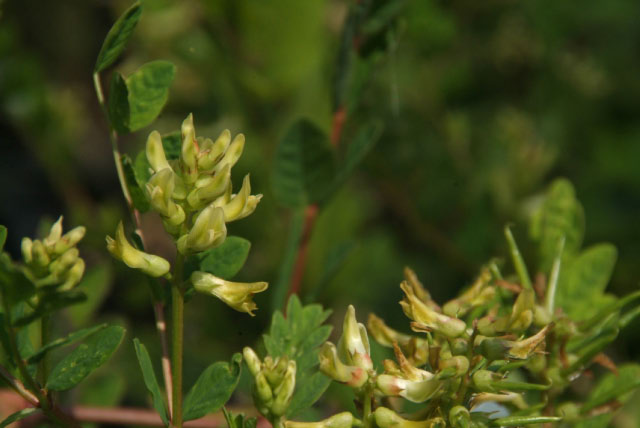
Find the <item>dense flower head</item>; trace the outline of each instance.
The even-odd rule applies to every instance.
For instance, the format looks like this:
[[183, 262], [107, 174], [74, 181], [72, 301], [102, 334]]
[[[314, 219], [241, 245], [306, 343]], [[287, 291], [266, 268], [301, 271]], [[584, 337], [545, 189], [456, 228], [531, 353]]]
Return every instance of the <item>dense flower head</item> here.
[[32, 240], [27, 237], [23, 238], [21, 245], [23, 259], [27, 267], [27, 271], [37, 286], [55, 286], [62, 291], [69, 290], [79, 283], [84, 273], [85, 267], [85, 261], [79, 257], [79, 252], [76, 246], [85, 234], [86, 230], [83, 226], [79, 226], [63, 234], [62, 221], [62, 215], [52, 226], [47, 237], [41, 240]]
[[231, 170], [242, 154], [246, 138], [241, 133], [232, 139], [229, 130], [223, 131], [215, 141], [208, 138], [196, 137], [192, 114], [184, 120], [181, 129], [181, 147], [179, 159], [168, 160], [164, 149], [161, 135], [155, 130], [149, 135], [146, 145], [146, 155], [152, 174], [145, 186], [146, 194], [151, 206], [162, 218], [166, 230], [177, 238], [179, 253], [186, 254], [201, 252], [220, 245], [226, 238], [226, 223], [244, 218], [252, 213], [263, 195], [251, 195], [251, 187], [249, 175], [244, 177], [240, 190], [235, 195], [232, 191]]

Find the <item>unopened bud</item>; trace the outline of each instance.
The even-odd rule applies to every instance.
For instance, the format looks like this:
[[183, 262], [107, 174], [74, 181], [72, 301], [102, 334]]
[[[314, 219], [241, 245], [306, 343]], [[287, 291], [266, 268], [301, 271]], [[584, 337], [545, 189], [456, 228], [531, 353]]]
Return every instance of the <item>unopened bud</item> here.
[[53, 248], [56, 242], [61, 238], [62, 234], [62, 226], [63, 216], [60, 216], [58, 220], [53, 224], [50, 230], [49, 234], [44, 240], [44, 245], [48, 248]]
[[225, 220], [229, 222], [241, 219], [251, 214], [256, 208], [262, 196], [261, 194], [255, 195], [250, 195], [251, 189], [249, 174], [244, 177], [242, 186], [239, 192], [232, 197], [230, 201], [222, 206], [225, 214]]
[[196, 182], [196, 188], [189, 193], [187, 200], [190, 206], [196, 209], [200, 208], [223, 194], [229, 186], [230, 180], [230, 167], [227, 165], [213, 176], [208, 176], [205, 181]]
[[50, 262], [50, 258], [43, 243], [39, 240], [34, 240], [32, 246], [32, 251], [33, 263], [37, 266], [42, 268], [47, 266]]
[[316, 422], [300, 422], [287, 420], [284, 424], [286, 428], [351, 428], [356, 423], [361, 423], [349, 412], [343, 412], [332, 416], [324, 420]]
[[335, 345], [330, 342], [325, 342], [321, 348], [319, 354], [319, 369], [326, 375], [339, 382], [344, 383], [354, 388], [358, 388], [365, 384], [368, 379], [368, 372], [360, 367], [346, 365], [339, 359]]
[[58, 258], [51, 263], [49, 267], [50, 272], [57, 276], [61, 276], [77, 261], [79, 256], [79, 252], [77, 248], [71, 248], [64, 253]]
[[377, 425], [381, 428], [445, 428], [446, 424], [443, 418], [437, 417], [421, 421], [415, 421], [404, 419], [391, 410], [385, 407], [378, 407], [373, 414]]
[[439, 364], [439, 369], [444, 370], [450, 368], [456, 369], [454, 376], [461, 376], [467, 373], [469, 366], [469, 360], [464, 356], [454, 356], [444, 359], [440, 357]]
[[73, 266], [68, 270], [65, 281], [60, 287], [60, 290], [67, 291], [71, 289], [80, 282], [84, 273], [85, 269], [85, 263], [83, 259], [77, 259]]
[[228, 164], [230, 168], [234, 166], [237, 162], [243, 152], [245, 141], [245, 136], [242, 134], [238, 134], [233, 140], [227, 149], [223, 157], [219, 161], [215, 167], [213, 171], [217, 172], [226, 165]]
[[158, 131], [152, 131], [147, 140], [146, 147], [146, 156], [149, 163], [154, 172], [157, 172], [161, 170], [166, 168], [171, 169], [171, 168], [166, 158], [165, 152], [162, 143], [162, 139]]
[[227, 232], [223, 210], [209, 205], [201, 211], [197, 217], [191, 230], [186, 234], [180, 237], [177, 243], [177, 247], [181, 254], [186, 254], [205, 251], [221, 244], [226, 238]]
[[138, 269], [151, 276], [158, 277], [165, 275], [170, 270], [170, 265], [168, 261], [161, 257], [143, 252], [136, 249], [128, 242], [125, 236], [123, 224], [120, 222], [116, 230], [115, 239], [108, 236], [106, 238], [107, 244], [107, 248], [114, 257], [122, 261], [130, 267]]
[[197, 164], [198, 150], [193, 122], [193, 115], [189, 113], [189, 116], [183, 121], [181, 129], [182, 140], [181, 155], [181, 159], [184, 170], [183, 171], [183, 176], [188, 184], [196, 181], [198, 175]]
[[69, 249], [76, 246], [83, 238], [86, 232], [86, 228], [83, 226], [77, 226], [69, 231], [60, 238], [55, 244], [53, 248], [53, 254], [58, 255], [62, 254]]
[[487, 370], [477, 370], [473, 375], [473, 385], [476, 390], [482, 392], [496, 392], [493, 383], [497, 377], [495, 373], [491, 371]]
[[24, 262], [29, 265], [33, 260], [32, 252], [33, 242], [30, 238], [26, 237], [25, 236], [22, 240], [21, 245], [21, 250]]
[[290, 360], [288, 364], [282, 380], [275, 392], [275, 398], [271, 410], [272, 414], [276, 416], [282, 416], [286, 411], [290, 403], [295, 387], [296, 363], [294, 360]]
[[472, 428], [472, 423], [470, 413], [468, 409], [460, 405], [458, 405], [451, 408], [449, 412], [449, 421], [452, 427], [453, 428]]
[[199, 169], [206, 171], [211, 170], [228, 148], [231, 141], [231, 135], [229, 130], [224, 130], [216, 140], [217, 141], [206, 140], [204, 145], [201, 149], [201, 156], [198, 162]]
[[372, 369], [373, 365], [370, 356], [370, 346], [366, 329], [363, 324], [357, 322], [355, 312], [353, 305], [349, 305], [343, 321], [343, 331], [338, 344], [340, 355], [348, 365], [353, 365], [368, 371]]
[[243, 283], [227, 281], [206, 272], [196, 271], [191, 276], [191, 281], [197, 291], [215, 296], [232, 308], [238, 311], [247, 313], [252, 316], [257, 306], [252, 299], [254, 294], [266, 290], [269, 285], [265, 282]]
[[254, 377], [256, 376], [261, 369], [262, 364], [258, 356], [253, 349], [249, 347], [245, 347], [243, 350], [243, 356], [249, 370]]

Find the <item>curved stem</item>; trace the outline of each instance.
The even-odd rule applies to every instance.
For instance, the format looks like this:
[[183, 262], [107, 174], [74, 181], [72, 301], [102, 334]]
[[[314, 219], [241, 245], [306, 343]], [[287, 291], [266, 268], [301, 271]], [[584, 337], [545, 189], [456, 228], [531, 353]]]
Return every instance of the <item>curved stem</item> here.
[[184, 256], [178, 254], [175, 265], [173, 278], [172, 291], [172, 329], [171, 333], [172, 337], [172, 376], [173, 380], [172, 391], [172, 426], [175, 428], [182, 428], [182, 398], [183, 346], [184, 310], [184, 299], [183, 274]]

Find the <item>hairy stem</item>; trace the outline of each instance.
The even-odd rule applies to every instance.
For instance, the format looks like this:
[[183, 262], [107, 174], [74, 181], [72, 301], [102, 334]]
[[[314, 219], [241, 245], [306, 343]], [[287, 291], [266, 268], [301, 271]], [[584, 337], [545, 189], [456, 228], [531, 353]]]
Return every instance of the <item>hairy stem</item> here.
[[172, 377], [173, 381], [172, 390], [172, 426], [175, 428], [182, 428], [182, 410], [183, 351], [184, 307], [183, 269], [184, 261], [184, 256], [178, 254], [175, 265], [173, 278], [172, 291], [172, 359]]

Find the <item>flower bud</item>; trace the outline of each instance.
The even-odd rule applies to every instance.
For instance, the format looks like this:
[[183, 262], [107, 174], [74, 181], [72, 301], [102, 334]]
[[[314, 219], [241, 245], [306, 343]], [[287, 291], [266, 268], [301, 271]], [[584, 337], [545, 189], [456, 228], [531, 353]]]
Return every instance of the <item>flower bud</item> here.
[[180, 237], [177, 243], [178, 250], [183, 254], [186, 254], [205, 251], [221, 244], [225, 240], [227, 232], [224, 216], [224, 212], [221, 208], [217, 208], [210, 205], [201, 211], [197, 217], [191, 230], [186, 234]]
[[83, 259], [78, 258], [74, 264], [67, 273], [65, 281], [60, 287], [60, 290], [67, 291], [71, 289], [80, 282], [84, 273], [85, 269], [85, 263]]
[[342, 412], [321, 421], [315, 422], [300, 422], [287, 420], [284, 424], [286, 428], [351, 428], [354, 424], [360, 422], [349, 412]]
[[[273, 402], [273, 392], [263, 372], [259, 372], [255, 377], [255, 391], [258, 401], [262, 402], [266, 407], [270, 407]], [[264, 415], [266, 413], [261, 411]]]
[[493, 383], [498, 377], [494, 372], [487, 370], [477, 370], [473, 375], [472, 379], [474, 388], [481, 392], [497, 392], [493, 385]]
[[157, 172], [163, 169], [172, 169], [166, 158], [165, 152], [162, 143], [162, 139], [158, 131], [153, 131], [149, 136], [146, 143], [146, 156], [149, 163], [154, 172]]
[[434, 310], [438, 311], [440, 310], [439, 306], [435, 303], [431, 297], [429, 292], [425, 288], [422, 283], [418, 278], [414, 271], [408, 267], [404, 267], [404, 273], [405, 283], [411, 288], [419, 300]]
[[295, 387], [296, 363], [294, 360], [290, 360], [288, 364], [282, 380], [274, 392], [275, 392], [275, 398], [271, 407], [271, 411], [274, 416], [282, 416], [286, 411], [290, 403]]
[[200, 153], [200, 157], [198, 161], [198, 168], [204, 171], [211, 170], [228, 148], [231, 141], [231, 132], [226, 128], [214, 142], [209, 139], [207, 139], [201, 148]]
[[431, 377], [426, 377], [422, 380], [409, 380], [405, 378], [384, 374], [379, 375], [376, 380], [376, 386], [382, 393], [388, 396], [401, 396], [408, 400], [416, 403], [420, 403], [428, 400], [435, 396], [444, 384], [430, 373]]
[[475, 394], [472, 398], [470, 405], [471, 410], [478, 405], [482, 403], [487, 402], [507, 403], [512, 405], [520, 409], [524, 409], [528, 407], [526, 403], [521, 394], [513, 392], [497, 393], [482, 392], [484, 393]]
[[245, 141], [245, 136], [242, 134], [238, 134], [233, 140], [225, 152], [224, 156], [219, 161], [215, 167], [214, 170], [216, 173], [228, 164], [230, 168], [233, 167], [241, 156], [243, 152]]
[[432, 309], [419, 299], [415, 293], [413, 288], [406, 282], [401, 283], [401, 289], [405, 292], [405, 297], [400, 303], [404, 312], [407, 316], [416, 322], [411, 324], [414, 331], [435, 331], [444, 335], [450, 338], [455, 338], [460, 336], [466, 332], [466, 324], [464, 321], [441, 314]]
[[249, 370], [254, 377], [255, 377], [262, 367], [262, 363], [257, 355], [253, 349], [249, 347], [245, 347], [243, 350], [243, 356]]
[[220, 196], [226, 191], [229, 186], [231, 175], [229, 165], [224, 165], [226, 166], [213, 176], [207, 176], [206, 180], [196, 181], [196, 188], [189, 193], [187, 200], [190, 206], [196, 209], [198, 209]]
[[391, 410], [385, 407], [379, 407], [375, 410], [374, 415], [375, 421], [379, 428], [445, 428], [446, 424], [443, 418], [437, 417], [421, 421], [415, 421], [404, 419]]
[[53, 248], [53, 254], [58, 255], [62, 254], [69, 249], [77, 245], [84, 237], [87, 229], [83, 226], [77, 226], [62, 236], [55, 244]]
[[170, 265], [168, 261], [161, 257], [143, 252], [136, 249], [128, 242], [125, 236], [123, 224], [120, 222], [116, 230], [115, 239], [108, 236], [106, 238], [107, 244], [107, 248], [114, 257], [122, 261], [131, 268], [139, 269], [150, 276], [157, 277], [165, 275], [170, 270]]
[[363, 324], [357, 322], [353, 305], [349, 305], [343, 323], [343, 331], [338, 344], [338, 348], [340, 351], [340, 357], [349, 365], [353, 365], [368, 371], [372, 369], [373, 365], [370, 356], [370, 346], [366, 329]]
[[176, 176], [171, 169], [166, 168], [159, 171], [150, 178], [146, 185], [147, 194], [151, 205], [163, 218], [166, 223], [173, 228], [182, 224], [185, 219], [185, 214], [183, 208], [179, 205], [173, 202], [172, 196], [174, 193]]
[[34, 240], [32, 246], [32, 252], [33, 262], [35, 266], [42, 268], [46, 267], [50, 262], [50, 258], [43, 243], [39, 240]]
[[326, 375], [339, 382], [344, 383], [353, 388], [359, 388], [365, 384], [368, 379], [368, 375], [367, 371], [360, 367], [346, 365], [338, 358], [338, 354], [335, 345], [330, 342], [325, 342], [321, 348], [319, 354], [319, 369]]
[[33, 242], [30, 238], [26, 237], [25, 236], [22, 240], [21, 245], [21, 250], [24, 262], [27, 264], [31, 264], [33, 260], [32, 252]]
[[451, 408], [449, 412], [449, 421], [452, 427], [453, 428], [472, 428], [472, 423], [470, 413], [468, 409], [461, 405], [458, 405]]
[[78, 260], [79, 256], [79, 252], [77, 248], [71, 248], [54, 261], [49, 265], [49, 271], [56, 276], [60, 277]]
[[183, 169], [183, 177], [187, 183], [192, 183], [196, 181], [198, 175], [197, 160], [199, 150], [197, 144], [193, 122], [193, 115], [189, 113], [189, 116], [183, 121], [181, 129], [182, 140], [181, 155], [181, 161]]
[[232, 308], [238, 311], [247, 313], [252, 316], [257, 306], [252, 300], [253, 294], [266, 290], [269, 285], [265, 282], [243, 283], [227, 281], [206, 272], [196, 271], [191, 276], [191, 281], [197, 291], [215, 296]]
[[62, 234], [62, 224], [63, 216], [60, 216], [58, 220], [51, 227], [49, 235], [43, 240], [45, 247], [52, 249], [56, 242], [61, 238]]
[[445, 370], [451, 368], [455, 369], [454, 376], [461, 376], [467, 373], [470, 364], [468, 359], [464, 356], [450, 356], [448, 359], [440, 358], [439, 363], [439, 370]]

